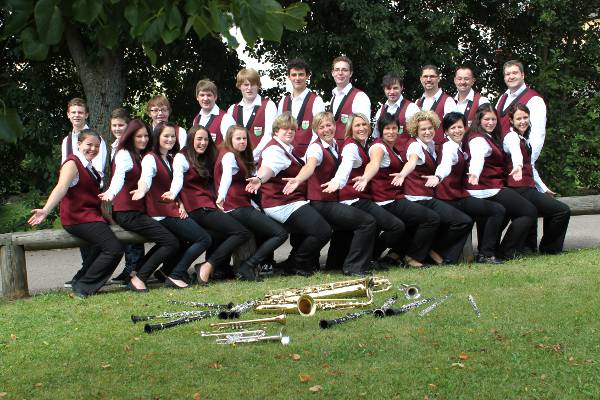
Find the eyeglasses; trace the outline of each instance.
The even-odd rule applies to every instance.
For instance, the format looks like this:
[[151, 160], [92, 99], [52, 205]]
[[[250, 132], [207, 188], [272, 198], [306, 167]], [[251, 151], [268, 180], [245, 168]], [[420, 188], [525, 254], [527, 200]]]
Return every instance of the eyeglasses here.
[[165, 107], [161, 108], [157, 108], [155, 107], [150, 109], [150, 113], [157, 114], [163, 112], [161, 113], [165, 114], [169, 112], [169, 109]]

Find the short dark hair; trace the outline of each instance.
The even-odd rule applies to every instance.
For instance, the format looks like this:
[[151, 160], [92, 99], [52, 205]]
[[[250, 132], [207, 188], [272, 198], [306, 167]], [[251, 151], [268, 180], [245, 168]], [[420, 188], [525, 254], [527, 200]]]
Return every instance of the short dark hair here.
[[430, 69], [435, 71], [436, 75], [440, 75], [439, 68], [435, 65], [431, 64], [427, 64], [421, 67], [421, 76], [424, 71], [425, 70]]
[[382, 82], [381, 84], [382, 88], [385, 88], [391, 86], [395, 83], [397, 82], [399, 85], [403, 87], [403, 80], [401, 76], [399, 74], [392, 72], [393, 73], [388, 73], [382, 78]]
[[294, 58], [287, 63], [287, 74], [289, 75], [291, 69], [303, 70], [305, 71], [307, 75], [311, 75], [311, 71], [309, 66], [307, 62], [302, 59], [298, 58]]
[[458, 68], [455, 69], [455, 73], [462, 69], [466, 69], [470, 70], [474, 78], [475, 77], [476, 77], [475, 69], [470, 65], [466, 64], [462, 64], [456, 67]]
[[400, 127], [398, 121], [394, 116], [387, 112], [384, 112], [381, 116], [379, 120], [377, 122], [377, 128], [380, 134], [380, 136], [382, 136], [383, 130], [385, 127], [391, 124], [395, 124], [396, 126]]
[[457, 112], [450, 112], [443, 117], [442, 123], [442, 127], [445, 133], [452, 125], [454, 125], [457, 121], [462, 120], [464, 126], [467, 127], [467, 121], [466, 117], [463, 113]]

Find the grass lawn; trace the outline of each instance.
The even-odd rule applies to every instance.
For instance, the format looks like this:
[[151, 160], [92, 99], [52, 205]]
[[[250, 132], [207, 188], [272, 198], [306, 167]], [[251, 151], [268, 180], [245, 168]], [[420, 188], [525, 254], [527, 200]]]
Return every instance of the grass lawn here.
[[[262, 296], [267, 290], [342, 280], [344, 276], [320, 274], [310, 278], [273, 278], [261, 283], [228, 282], [189, 290], [156, 289], [145, 295], [122, 291], [103, 294], [82, 301], [70, 298], [65, 292], [48, 293], [17, 301], [0, 300], [0, 399], [236, 399], [299, 399], [304, 398], [361, 399], [600, 399], [600, 250], [585, 250], [550, 257], [538, 256], [492, 267], [479, 265], [413, 270], [396, 269], [382, 275], [393, 281], [394, 290], [376, 296], [378, 306], [402, 283], [417, 283], [425, 297], [453, 293], [451, 298], [425, 317], [417, 316], [418, 309], [400, 316], [380, 320], [369, 316], [324, 331], [318, 328], [319, 319], [344, 315], [345, 311], [318, 311], [314, 317], [288, 316], [287, 330], [292, 342], [287, 347], [275, 342], [230, 346], [218, 345], [198, 333], [214, 320], [196, 322], [147, 335], [143, 331], [143, 324], [131, 324], [130, 314], [145, 315], [191, 308], [166, 303], [168, 299], [220, 302], [239, 302]], [[466, 298], [472, 293], [482, 312], [478, 319]], [[249, 312], [241, 318], [264, 317]]]

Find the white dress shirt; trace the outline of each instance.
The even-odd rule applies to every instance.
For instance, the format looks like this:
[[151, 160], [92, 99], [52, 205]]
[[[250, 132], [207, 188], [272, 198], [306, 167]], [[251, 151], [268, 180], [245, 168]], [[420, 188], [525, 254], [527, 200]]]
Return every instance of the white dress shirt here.
[[133, 169], [133, 161], [129, 152], [129, 151], [122, 149], [117, 152], [116, 157], [114, 156], [115, 170], [112, 176], [110, 185], [107, 191], [107, 193], [113, 197], [117, 195], [121, 190], [124, 184], [125, 178], [126, 173]]
[[111, 145], [111, 154], [110, 159], [113, 160], [114, 160], [115, 155], [116, 151], [117, 148], [119, 143], [119, 139], [115, 139], [115, 140]]
[[[321, 147], [318, 143], [311, 143], [307, 149], [306, 154], [305, 152], [304, 159], [306, 163], [310, 157], [315, 158], [317, 163], [316, 164], [317, 167], [320, 166], [323, 160], [323, 151]], [[331, 146], [326, 142], [319, 138], [321, 144], [325, 149], [330, 148], [333, 153], [335, 157], [339, 158], [336, 141], [335, 140]]]
[[[442, 89], [439, 89], [433, 97], [426, 97], [425, 93], [421, 96], [424, 100], [421, 109], [425, 111], [431, 110], [431, 108], [436, 101], [441, 97], [443, 93]], [[444, 104], [444, 116], [451, 112], [456, 111], [456, 104], [454, 100], [451, 96], [448, 96]]]
[[[465, 111], [469, 101], [473, 102], [475, 93], [476, 92], [472, 89], [471, 88], [467, 96], [464, 100], [459, 100], [459, 94], [457, 93], [454, 97], [454, 99], [456, 103], [456, 109], [455, 111], [465, 114]], [[481, 94], [479, 101], [479, 105], [483, 105], [484, 104], [489, 103], [489, 99]]]
[[[225, 113], [221, 121], [220, 125], [220, 129], [223, 141], [225, 141], [228, 128], [233, 125], [236, 125], [236, 122], [230, 114]], [[221, 109], [215, 104], [214, 106], [208, 114], [204, 114], [202, 109], [199, 114], [198, 124], [205, 127], [208, 123], [211, 117], [212, 116], [217, 117]], [[216, 136], [211, 133], [212, 138], [216, 143]]]
[[[523, 158], [520, 145], [520, 141], [524, 138], [511, 129], [508, 134], [504, 137], [503, 142], [503, 150], [509, 155], [510, 155], [513, 166], [517, 166], [518, 165], [523, 166]], [[543, 193], [545, 193], [548, 189], [544, 182], [542, 180], [536, 168], [535, 167], [535, 163], [531, 159], [532, 174], [537, 190]]]
[[[453, 166], [457, 164], [459, 159], [458, 154], [460, 150], [462, 153], [462, 145], [457, 143], [452, 140], [448, 140], [442, 144], [442, 150], [441, 159], [439, 164], [436, 169], [435, 174], [437, 176], [443, 180], [450, 175]], [[463, 155], [466, 161], [468, 158], [468, 154], [463, 152]]]
[[[483, 169], [486, 157], [489, 157], [492, 153], [492, 149], [485, 139], [481, 137], [475, 137], [469, 141], [469, 147], [471, 158], [469, 165], [469, 174], [479, 177]], [[497, 194], [502, 189], [495, 188], [490, 189], [472, 190], [467, 190], [471, 196], [479, 198], [488, 198]]]
[[239, 167], [236, 160], [234, 153], [230, 152], [226, 152], [223, 156], [221, 160], [222, 170], [222, 174], [220, 182], [218, 189], [218, 200], [221, 200], [225, 201], [227, 194], [232, 182], [232, 177], [239, 172]]
[[[432, 156], [435, 161], [435, 146], [432, 141], [431, 147], [430, 147], [417, 138], [416, 141], [411, 143], [408, 147], [406, 153], [406, 157], [408, 161], [411, 155], [417, 155], [417, 160], [416, 165], [422, 165], [426, 163], [426, 158], [424, 151], [428, 151]], [[405, 198], [410, 201], [430, 200], [433, 198], [429, 196], [423, 196], [405, 195]], [[425, 179], [423, 179], [423, 185], [426, 183]]]
[[[353, 114], [359, 113], [363, 114], [368, 118], [370, 123], [371, 113], [371, 103], [369, 97], [363, 91], [359, 91], [354, 98], [351, 109]], [[332, 91], [332, 95], [334, 96], [333, 101], [332, 108], [334, 116], [335, 115], [343, 98], [349, 93], [352, 88], [352, 84], [348, 83], [340, 92], [336, 86]]]
[[[84, 156], [80, 154], [79, 154], [74, 155], [78, 158], [84, 167], [85, 168], [91, 171], [91, 167], [93, 166], [92, 162], [87, 161]], [[75, 175], [69, 186], [69, 188], [76, 186], [79, 181], [79, 174], [78, 170], [77, 170]]]
[[[107, 153], [107, 149], [105, 141], [101, 138], [100, 148], [97, 156], [92, 160], [92, 164], [97, 171], [102, 178], [104, 175], [104, 167], [106, 163]], [[78, 137], [79, 133], [72, 132], [70, 133], [72, 140], [72, 153], [80, 158], [84, 160], [85, 158], [80, 157], [81, 154], [78, 147]], [[68, 134], [63, 140], [61, 146], [61, 165], [67, 157], [67, 146]], [[86, 124], [83, 129], [90, 129]], [[84, 167], [88, 163], [87, 160], [83, 163]]]
[[[398, 110], [403, 99], [402, 94], [399, 99], [395, 102], [390, 104], [389, 101], [384, 104], [388, 106], [387, 113], [394, 115]], [[419, 107], [415, 103], [409, 102], [409, 106], [408, 104], [405, 115], [407, 122], [416, 112], [420, 111]], [[383, 106], [377, 110], [374, 120], [375, 124], [374, 129], [372, 135], [375, 138], [381, 137], [381, 134], [378, 129], [377, 122], [381, 115]], [[399, 128], [399, 134], [403, 134], [403, 128], [401, 125]]]
[[[261, 139], [257, 146], [254, 149], [253, 153], [255, 161], [259, 159], [262, 151], [266, 145], [272, 138], [272, 129], [273, 123], [277, 115], [277, 108], [273, 101], [269, 100], [266, 105], [265, 114], [265, 124]], [[252, 103], [248, 104], [243, 100], [238, 103], [242, 108], [243, 112], [243, 125], [246, 126], [251, 116], [255, 106], [260, 106], [262, 101], [261, 95], [257, 95]], [[233, 118], [234, 105], [231, 105], [226, 113], [230, 114]], [[249, 132], [248, 135], [254, 135], [254, 132]]]

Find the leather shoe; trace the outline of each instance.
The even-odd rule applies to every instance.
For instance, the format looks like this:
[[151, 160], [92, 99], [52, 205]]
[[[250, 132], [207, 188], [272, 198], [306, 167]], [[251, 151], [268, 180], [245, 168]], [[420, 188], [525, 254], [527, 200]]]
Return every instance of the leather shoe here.
[[188, 285], [186, 286], [180, 286], [176, 284], [172, 278], [168, 277], [166, 277], [166, 279], [164, 283], [165, 287], [167, 287], [177, 289], [186, 289], [192, 287]]
[[344, 275], [349, 276], [363, 278], [371, 276], [371, 275], [370, 271], [358, 271], [354, 272], [344, 272]]
[[494, 256], [486, 256], [482, 254], [478, 254], [476, 258], [476, 262], [478, 263], [493, 264], [503, 264], [504, 262]]
[[299, 276], [308, 277], [312, 276], [314, 273], [314, 271], [309, 271], [301, 269], [295, 268], [289, 268], [291, 269], [286, 269], [283, 271], [283, 275], [289, 276], [293, 276], [295, 275]]
[[262, 277], [261, 279], [256, 272], [255, 268], [254, 268], [249, 264], [247, 262], [243, 262], [238, 268], [236, 275], [236, 279], [244, 281], [254, 281], [258, 282], [262, 281]]
[[149, 292], [148, 288], [139, 289], [132, 285], [131, 281], [127, 283], [127, 288], [132, 291], [138, 293], [145, 293]]
[[194, 267], [196, 278], [196, 280], [199, 286], [207, 287], [209, 285], [208, 281], [206, 281], [202, 279], [200, 274], [201, 264], [196, 264]]

